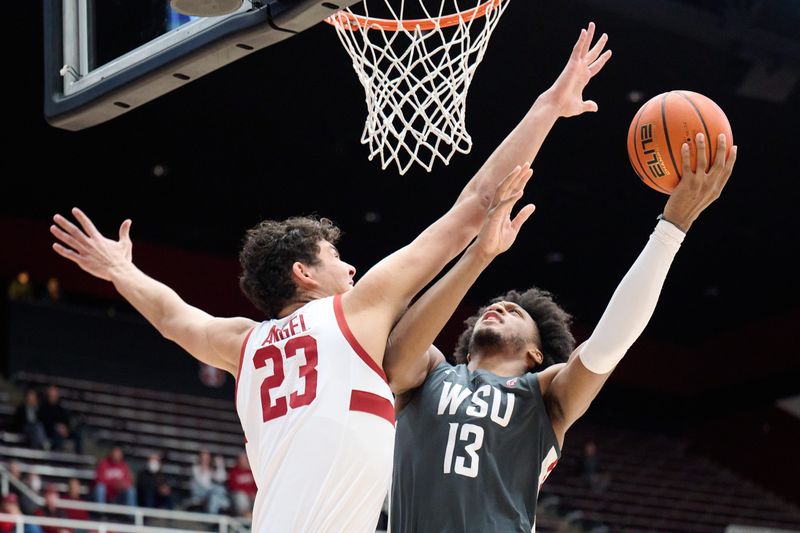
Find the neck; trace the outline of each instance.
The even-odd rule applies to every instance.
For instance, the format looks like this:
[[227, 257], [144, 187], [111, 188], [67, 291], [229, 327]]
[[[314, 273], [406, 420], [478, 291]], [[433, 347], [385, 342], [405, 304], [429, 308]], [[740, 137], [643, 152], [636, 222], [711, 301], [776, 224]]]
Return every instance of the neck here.
[[517, 377], [525, 374], [528, 370], [525, 357], [514, 356], [510, 357], [508, 354], [498, 353], [485, 353], [480, 353], [470, 354], [468, 369], [472, 371], [479, 369], [488, 371], [496, 375], [503, 377]]
[[332, 295], [318, 289], [313, 290], [297, 294], [295, 298], [291, 302], [284, 306], [278, 314], [277, 318], [283, 318], [291, 314], [311, 301], [327, 297]]

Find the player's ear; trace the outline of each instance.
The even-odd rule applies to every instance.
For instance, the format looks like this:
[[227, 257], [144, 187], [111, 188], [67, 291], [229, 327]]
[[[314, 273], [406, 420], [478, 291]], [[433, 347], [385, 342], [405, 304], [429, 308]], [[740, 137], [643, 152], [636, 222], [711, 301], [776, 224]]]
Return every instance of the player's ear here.
[[312, 289], [318, 286], [318, 282], [313, 277], [312, 273], [306, 265], [298, 261], [292, 264], [292, 279], [299, 289], [306, 290]]
[[543, 363], [543, 355], [541, 351], [534, 345], [530, 345], [526, 353], [527, 364], [528, 368], [535, 368], [539, 366]]

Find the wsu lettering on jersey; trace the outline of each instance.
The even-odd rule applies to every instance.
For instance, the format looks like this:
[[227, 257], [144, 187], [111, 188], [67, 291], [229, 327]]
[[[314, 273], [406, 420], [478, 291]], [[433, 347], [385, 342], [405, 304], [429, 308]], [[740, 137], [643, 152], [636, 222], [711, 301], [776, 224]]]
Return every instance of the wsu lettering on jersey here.
[[[471, 405], [466, 409], [466, 414], [471, 417], [484, 418], [489, 414], [491, 421], [505, 428], [509, 423], [514, 409], [515, 397], [510, 391], [506, 393], [506, 402], [503, 401], [503, 391], [487, 384], [481, 386], [473, 392], [459, 384], [455, 384], [444, 380], [437, 412], [438, 415], [455, 415], [460, 405], [468, 398]], [[505, 408], [501, 405], [505, 403]]]

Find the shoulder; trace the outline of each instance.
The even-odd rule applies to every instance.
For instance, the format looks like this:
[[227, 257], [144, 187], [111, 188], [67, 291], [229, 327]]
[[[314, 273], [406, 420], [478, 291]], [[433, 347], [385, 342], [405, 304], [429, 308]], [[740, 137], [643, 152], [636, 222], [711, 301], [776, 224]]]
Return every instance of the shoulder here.
[[550, 366], [538, 372], [529, 372], [519, 378], [524, 383], [533, 391], [538, 392], [541, 396], [545, 396], [549, 388], [555, 377], [565, 365], [565, 363], [558, 363]]
[[207, 336], [212, 348], [220, 358], [221, 367], [236, 376], [240, 361], [245, 345], [253, 330], [260, 324], [252, 319], [241, 317], [232, 318], [218, 318], [209, 325]]
[[441, 359], [433, 361], [429, 372], [429, 376], [438, 375], [451, 375], [455, 373], [466, 373], [466, 365], [462, 364], [454, 365], [450, 364], [442, 355]]

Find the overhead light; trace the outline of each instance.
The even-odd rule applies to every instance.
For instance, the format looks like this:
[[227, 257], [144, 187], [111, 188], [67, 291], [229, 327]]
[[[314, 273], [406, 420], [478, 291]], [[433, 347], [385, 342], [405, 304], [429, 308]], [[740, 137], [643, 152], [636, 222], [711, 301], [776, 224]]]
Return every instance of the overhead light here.
[[168, 171], [167, 167], [160, 164], [157, 164], [153, 166], [152, 171], [153, 176], [158, 178], [163, 177], [167, 175]]
[[545, 256], [546, 263], [561, 263], [564, 261], [564, 257], [563, 253], [557, 251], [548, 252]]
[[632, 103], [639, 103], [643, 101], [644, 97], [644, 92], [637, 90], [631, 90], [626, 95], [628, 100]]

